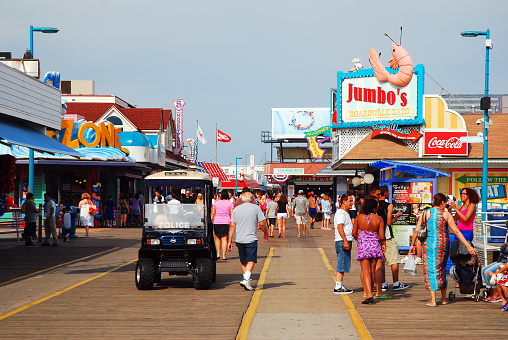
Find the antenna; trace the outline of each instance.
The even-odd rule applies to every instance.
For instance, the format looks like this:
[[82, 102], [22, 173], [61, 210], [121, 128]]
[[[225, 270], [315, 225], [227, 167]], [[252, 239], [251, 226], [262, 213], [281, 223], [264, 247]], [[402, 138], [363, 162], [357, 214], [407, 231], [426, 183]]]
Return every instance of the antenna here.
[[396, 44], [396, 42], [386, 33], [383, 34], [386, 36]]
[[399, 45], [401, 45], [402, 35], [402, 25], [400, 28], [401, 33], [400, 31], [400, 41]]

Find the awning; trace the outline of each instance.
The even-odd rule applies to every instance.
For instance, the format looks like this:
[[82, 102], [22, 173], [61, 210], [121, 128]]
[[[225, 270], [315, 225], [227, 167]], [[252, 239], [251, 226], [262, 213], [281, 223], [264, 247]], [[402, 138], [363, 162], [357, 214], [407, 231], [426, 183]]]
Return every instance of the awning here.
[[435, 169], [419, 165], [403, 163], [385, 160], [380, 160], [370, 164], [371, 167], [379, 168], [381, 170], [386, 170], [393, 169], [402, 172], [411, 174], [417, 176], [421, 176], [444, 177], [448, 177], [452, 176], [448, 173]]
[[218, 164], [212, 163], [199, 162], [195, 162], [195, 164], [205, 169], [204, 170], [199, 172], [206, 172], [210, 177], [211, 178], [215, 177], [219, 178], [220, 182], [227, 182], [228, 180], [227, 176], [225, 174]]
[[348, 176], [352, 177], [356, 176], [356, 170], [334, 170], [331, 168], [331, 164], [330, 164], [325, 167], [317, 172], [315, 175], [316, 176]]
[[55, 154], [64, 154], [80, 158], [82, 155], [74, 150], [60, 143], [28, 126], [24, 126], [19, 123], [11, 121], [0, 121], [0, 143], [8, 145], [17, 145], [24, 146], [37, 151], [45, 152]]
[[237, 187], [238, 189], [242, 189], [246, 187], [250, 189], [254, 189], [261, 190], [261, 186], [256, 182], [258, 181], [245, 179], [243, 181], [237, 180], [239, 181], [235, 181], [235, 179], [231, 179], [221, 183], [220, 187], [223, 189], [234, 189]]

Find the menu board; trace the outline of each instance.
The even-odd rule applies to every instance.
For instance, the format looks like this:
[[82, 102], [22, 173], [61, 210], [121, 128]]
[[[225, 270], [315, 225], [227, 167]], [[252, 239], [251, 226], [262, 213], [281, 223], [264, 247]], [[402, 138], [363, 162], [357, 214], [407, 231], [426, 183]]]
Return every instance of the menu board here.
[[423, 205], [432, 203], [432, 182], [394, 182], [392, 185], [392, 203], [394, 207], [394, 213], [399, 211], [403, 214], [392, 224], [403, 225], [415, 225], [421, 209]]

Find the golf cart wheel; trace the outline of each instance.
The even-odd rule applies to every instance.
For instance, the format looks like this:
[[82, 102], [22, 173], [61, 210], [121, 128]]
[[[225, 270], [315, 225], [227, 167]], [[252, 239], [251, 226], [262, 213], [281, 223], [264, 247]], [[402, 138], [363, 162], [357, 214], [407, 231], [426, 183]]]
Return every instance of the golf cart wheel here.
[[154, 283], [156, 279], [156, 271], [154, 263], [151, 259], [142, 258], [138, 260], [136, 265], [135, 278], [136, 282], [136, 286], [138, 290], [148, 290], [153, 288]]
[[448, 298], [450, 302], [451, 301], [455, 298], [455, 294], [453, 292], [449, 292]]
[[193, 277], [193, 284], [196, 289], [201, 290], [205, 290], [210, 288], [213, 282], [214, 278], [214, 272], [213, 263], [211, 259], [207, 258], [198, 258], [196, 264], [196, 273]]

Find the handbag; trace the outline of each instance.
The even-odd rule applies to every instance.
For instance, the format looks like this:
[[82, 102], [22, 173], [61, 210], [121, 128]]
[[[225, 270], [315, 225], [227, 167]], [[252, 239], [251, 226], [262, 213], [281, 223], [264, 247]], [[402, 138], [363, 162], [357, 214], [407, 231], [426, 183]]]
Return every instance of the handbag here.
[[422, 243], [426, 240], [427, 236], [427, 214], [428, 208], [427, 208], [423, 210], [422, 215], [422, 221], [418, 229], [417, 233], [417, 237]]
[[403, 269], [404, 271], [405, 272], [413, 276], [417, 275], [416, 274], [416, 264], [414, 255], [410, 255], [409, 257], [408, 255], [408, 259], [405, 264]]

